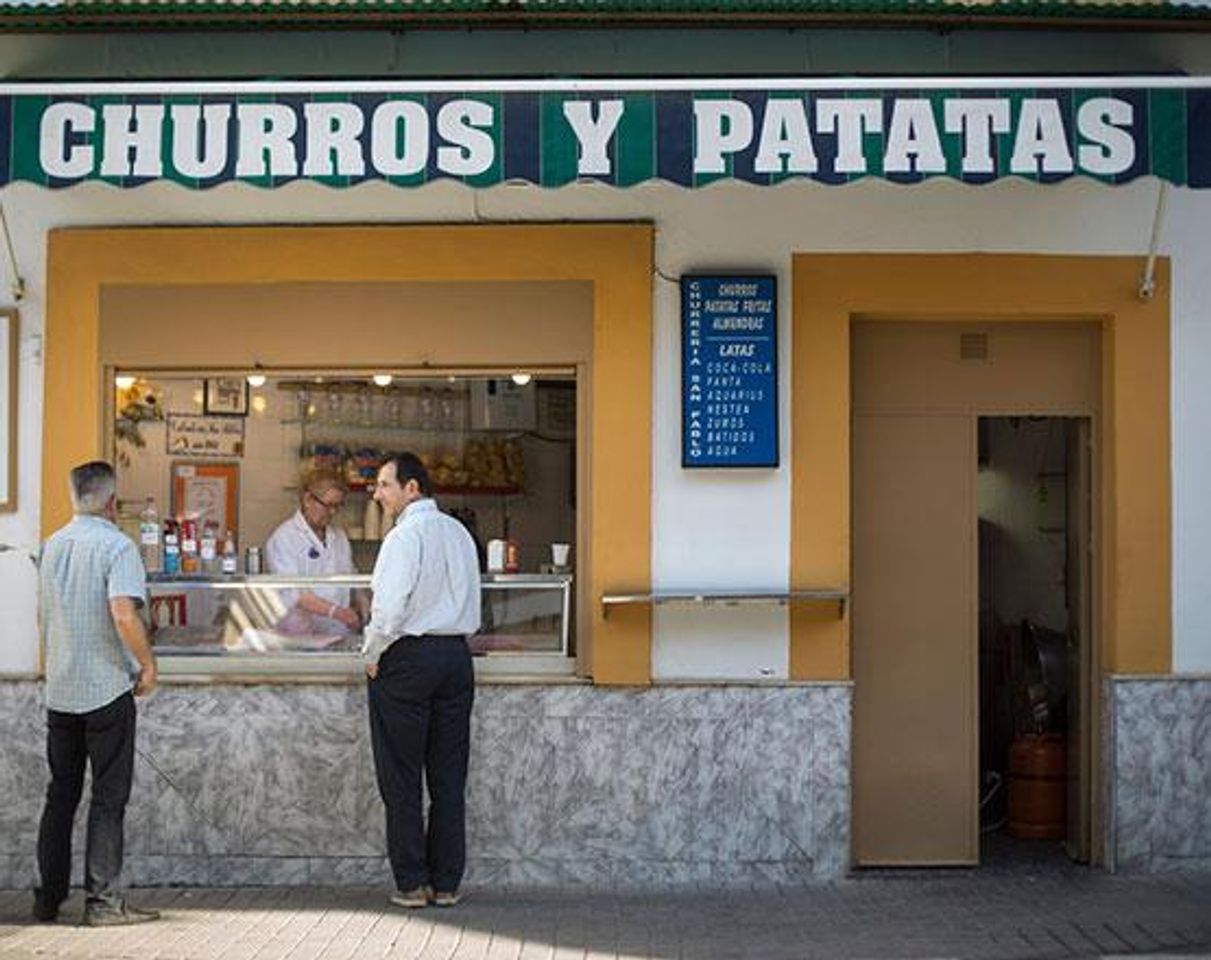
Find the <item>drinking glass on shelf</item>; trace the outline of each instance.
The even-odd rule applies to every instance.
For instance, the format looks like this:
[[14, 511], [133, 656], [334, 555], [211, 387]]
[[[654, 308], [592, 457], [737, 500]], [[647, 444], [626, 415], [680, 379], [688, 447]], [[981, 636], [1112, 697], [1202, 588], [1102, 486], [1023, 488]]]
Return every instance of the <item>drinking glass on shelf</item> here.
[[343, 398], [341, 392], [334, 387], [329, 387], [325, 400], [325, 411], [324, 420], [329, 423], [334, 424], [340, 424], [344, 421]]
[[436, 405], [432, 393], [428, 388], [423, 388], [418, 403], [418, 415], [419, 427], [424, 430], [432, 430], [435, 426]]
[[454, 394], [448, 390], [443, 390], [439, 401], [440, 425], [443, 430], [451, 430], [457, 428], [457, 412]]
[[297, 388], [295, 395], [297, 417], [300, 422], [306, 422], [313, 415], [313, 409], [311, 405], [311, 395], [306, 386]]
[[416, 390], [401, 391], [400, 404], [400, 414], [398, 425], [402, 428], [414, 428], [418, 425], [419, 411], [419, 398]]
[[349, 397], [353, 402], [353, 419], [358, 425], [367, 427], [372, 426], [374, 422], [371, 411], [371, 396], [365, 388], [358, 388], [357, 392]]
[[397, 426], [402, 424], [402, 406], [400, 393], [393, 390], [386, 393], [384, 398], [382, 423], [387, 426]]

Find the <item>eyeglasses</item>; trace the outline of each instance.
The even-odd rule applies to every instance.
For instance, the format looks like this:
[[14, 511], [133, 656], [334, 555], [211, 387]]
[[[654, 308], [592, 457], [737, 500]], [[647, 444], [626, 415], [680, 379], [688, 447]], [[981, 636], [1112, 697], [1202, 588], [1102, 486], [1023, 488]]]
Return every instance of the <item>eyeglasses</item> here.
[[344, 504], [344, 498], [330, 501], [322, 498], [311, 491], [307, 491], [307, 495], [315, 504], [329, 512], [335, 512], [342, 508]]

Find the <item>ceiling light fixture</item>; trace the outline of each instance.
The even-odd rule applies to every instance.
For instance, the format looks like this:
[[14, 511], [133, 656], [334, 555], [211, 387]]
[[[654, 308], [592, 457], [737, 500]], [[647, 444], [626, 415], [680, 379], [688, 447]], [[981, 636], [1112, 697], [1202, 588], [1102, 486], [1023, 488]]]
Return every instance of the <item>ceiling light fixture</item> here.
[[381, 387], [388, 387], [393, 381], [393, 375], [385, 373], [380, 373], [378, 374], [374, 374], [372, 378], [375, 385]]
[[511, 378], [514, 383], [520, 386], [528, 385], [532, 379], [532, 374], [520, 372], [512, 374]]

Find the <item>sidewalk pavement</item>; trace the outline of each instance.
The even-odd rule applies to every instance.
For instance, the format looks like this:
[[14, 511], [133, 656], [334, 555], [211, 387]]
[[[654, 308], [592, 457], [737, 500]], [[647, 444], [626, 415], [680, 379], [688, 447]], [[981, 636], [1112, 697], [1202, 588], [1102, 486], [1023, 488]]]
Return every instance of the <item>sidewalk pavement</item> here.
[[386, 904], [386, 888], [299, 888], [153, 889], [132, 891], [132, 903], [162, 909], [160, 922], [129, 928], [95, 929], [79, 926], [83, 897], [74, 892], [56, 925], [35, 925], [29, 920], [30, 892], [0, 891], [0, 960], [59, 957], [98, 960], [127, 957], [151, 960], [346, 960], [350, 958], [415, 958], [421, 960], [588, 960], [753, 958], [757, 960], [892, 958], [1045, 958], [1153, 956], [1211, 957], [1211, 875], [1122, 876], [1053, 864], [1031, 868], [862, 873], [839, 881], [784, 887], [640, 893], [472, 888], [457, 908], [405, 911]]

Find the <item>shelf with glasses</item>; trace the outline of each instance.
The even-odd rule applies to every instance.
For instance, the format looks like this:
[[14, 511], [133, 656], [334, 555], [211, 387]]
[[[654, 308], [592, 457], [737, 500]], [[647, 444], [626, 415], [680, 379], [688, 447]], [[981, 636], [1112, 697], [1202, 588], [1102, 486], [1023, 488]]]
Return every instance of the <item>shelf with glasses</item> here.
[[[438, 425], [431, 426], [408, 424], [342, 422], [314, 419], [285, 418], [277, 422], [284, 426], [300, 426], [306, 431], [321, 434], [327, 431], [366, 433], [377, 435], [384, 434], [416, 434], [456, 436], [475, 435], [497, 436], [504, 435], [518, 435], [525, 432], [512, 428], [498, 428], [470, 427], [460, 424], [446, 426]], [[332, 442], [346, 442], [342, 439], [334, 437]]]

